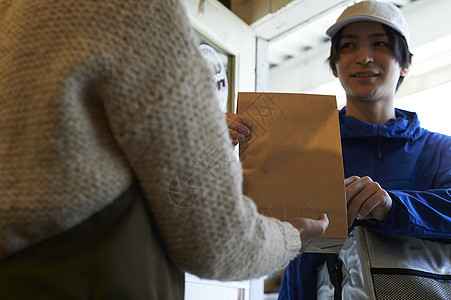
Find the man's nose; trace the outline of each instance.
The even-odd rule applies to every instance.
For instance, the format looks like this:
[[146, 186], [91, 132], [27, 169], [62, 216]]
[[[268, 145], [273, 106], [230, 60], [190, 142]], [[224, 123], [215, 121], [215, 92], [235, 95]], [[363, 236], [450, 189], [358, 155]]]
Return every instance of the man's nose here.
[[374, 62], [373, 52], [367, 47], [360, 47], [357, 53], [357, 63], [364, 65], [370, 64]]

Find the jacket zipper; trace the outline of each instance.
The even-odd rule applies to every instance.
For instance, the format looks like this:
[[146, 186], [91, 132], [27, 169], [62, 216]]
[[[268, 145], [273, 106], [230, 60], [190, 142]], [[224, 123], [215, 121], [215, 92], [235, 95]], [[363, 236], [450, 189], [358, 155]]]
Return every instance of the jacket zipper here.
[[383, 137], [379, 136], [377, 138], [377, 156], [380, 161], [381, 158], [381, 150], [382, 138]]

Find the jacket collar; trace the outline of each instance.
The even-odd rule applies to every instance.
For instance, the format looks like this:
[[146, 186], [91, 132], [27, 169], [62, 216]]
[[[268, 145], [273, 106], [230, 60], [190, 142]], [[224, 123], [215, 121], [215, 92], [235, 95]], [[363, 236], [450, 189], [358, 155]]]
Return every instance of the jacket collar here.
[[346, 108], [345, 107], [339, 111], [339, 117], [341, 137], [351, 138], [366, 137], [364, 138], [373, 137], [381, 137], [397, 139], [408, 139], [413, 141], [416, 140], [423, 135], [424, 129], [420, 127], [420, 123], [416, 113], [402, 110], [400, 109], [395, 109], [396, 119], [391, 119], [384, 125], [371, 124], [346, 115], [345, 116]]

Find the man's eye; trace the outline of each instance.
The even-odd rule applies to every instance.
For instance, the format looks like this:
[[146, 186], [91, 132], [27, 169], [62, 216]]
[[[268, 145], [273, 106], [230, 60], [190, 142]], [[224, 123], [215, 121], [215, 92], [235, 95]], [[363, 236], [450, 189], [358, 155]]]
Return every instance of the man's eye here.
[[344, 49], [351, 48], [354, 46], [352, 43], [343, 43], [340, 47], [340, 49]]
[[374, 45], [374, 46], [381, 47], [389, 47], [391, 46], [387, 43], [383, 41], [377, 41], [379, 42], [375, 42]]

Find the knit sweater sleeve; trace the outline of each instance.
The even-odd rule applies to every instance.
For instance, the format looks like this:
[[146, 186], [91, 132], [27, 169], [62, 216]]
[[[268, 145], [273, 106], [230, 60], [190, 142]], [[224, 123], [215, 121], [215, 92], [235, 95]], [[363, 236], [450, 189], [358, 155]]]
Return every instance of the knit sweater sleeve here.
[[180, 0], [130, 1], [119, 0], [122, 14], [106, 36], [119, 41], [121, 48], [112, 54], [118, 58], [109, 65], [110, 72], [104, 81], [101, 91], [110, 125], [119, 146], [125, 154], [143, 189], [169, 255], [180, 268], [201, 277], [219, 279], [243, 279], [261, 276], [285, 265], [297, 255], [301, 245], [298, 231], [289, 224], [258, 214], [254, 203], [242, 194], [242, 168], [231, 146], [224, 115], [220, 110], [212, 79], [212, 75], [199, 53], [184, 7]]

